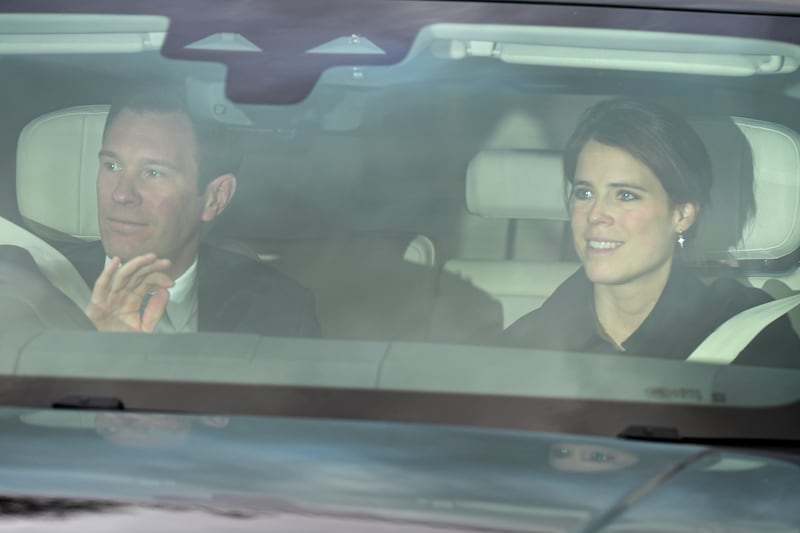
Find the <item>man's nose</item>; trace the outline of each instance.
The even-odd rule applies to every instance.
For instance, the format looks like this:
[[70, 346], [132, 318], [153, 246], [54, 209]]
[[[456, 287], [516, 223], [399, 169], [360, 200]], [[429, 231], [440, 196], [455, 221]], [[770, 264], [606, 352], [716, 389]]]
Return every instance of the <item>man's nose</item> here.
[[122, 204], [129, 204], [138, 202], [141, 198], [138, 192], [137, 185], [135, 178], [131, 176], [129, 172], [122, 172], [117, 181], [112, 193], [112, 198], [114, 202]]

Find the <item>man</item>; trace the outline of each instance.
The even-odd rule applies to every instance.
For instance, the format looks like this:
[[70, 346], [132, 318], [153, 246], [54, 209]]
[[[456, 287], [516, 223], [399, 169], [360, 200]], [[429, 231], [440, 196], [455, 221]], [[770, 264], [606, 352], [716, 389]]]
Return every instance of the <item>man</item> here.
[[129, 94], [112, 105], [105, 125], [97, 183], [98, 211], [101, 242], [64, 251], [93, 290], [91, 300], [84, 312], [99, 331], [153, 332], [232, 331], [282, 336], [315, 336], [319, 335], [312, 294], [287, 277], [269, 267], [244, 256], [200, 245], [202, 226], [216, 219], [229, 204], [237, 188], [232, 144], [220, 128], [199, 125], [192, 120], [182, 99], [164, 88], [148, 87]]

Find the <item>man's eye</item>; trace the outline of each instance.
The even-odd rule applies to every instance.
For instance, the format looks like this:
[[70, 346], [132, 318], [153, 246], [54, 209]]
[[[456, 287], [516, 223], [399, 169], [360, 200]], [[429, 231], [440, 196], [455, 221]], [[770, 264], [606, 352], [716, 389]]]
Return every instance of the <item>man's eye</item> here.
[[103, 168], [109, 171], [114, 172], [121, 170], [121, 166], [118, 162], [108, 161], [103, 163]]
[[618, 196], [620, 200], [625, 201], [630, 201], [639, 199], [638, 195], [629, 191], [619, 191]]
[[162, 177], [163, 175], [161, 171], [154, 169], [146, 169], [144, 173], [146, 177], [155, 178]]

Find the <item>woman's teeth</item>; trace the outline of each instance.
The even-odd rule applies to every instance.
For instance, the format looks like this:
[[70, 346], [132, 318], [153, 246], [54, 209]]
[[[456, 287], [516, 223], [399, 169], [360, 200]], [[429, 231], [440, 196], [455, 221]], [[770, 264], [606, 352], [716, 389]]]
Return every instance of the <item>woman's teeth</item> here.
[[611, 249], [619, 247], [623, 243], [611, 241], [593, 241], [589, 240], [588, 243], [588, 247], [595, 249]]

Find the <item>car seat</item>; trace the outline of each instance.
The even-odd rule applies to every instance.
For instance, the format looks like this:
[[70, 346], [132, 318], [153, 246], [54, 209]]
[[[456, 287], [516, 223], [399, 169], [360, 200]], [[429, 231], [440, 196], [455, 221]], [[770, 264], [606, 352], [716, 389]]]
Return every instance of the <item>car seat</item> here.
[[[552, 220], [567, 221], [562, 180], [561, 157], [558, 152], [542, 150], [497, 149], [481, 151], [469, 163], [466, 179], [466, 206], [470, 213], [487, 218]], [[466, 280], [495, 297], [502, 304], [503, 326], [507, 327], [527, 312], [539, 307], [552, 291], [580, 267], [577, 262], [541, 262], [511, 259], [468, 259], [456, 258], [445, 261], [444, 270]], [[439, 289], [445, 294], [450, 288], [442, 282]]]
[[21, 132], [18, 143], [16, 176], [18, 205], [23, 221], [32, 232], [4, 219], [0, 221], [5, 244], [15, 244], [28, 250], [45, 276], [60, 290], [82, 309], [89, 302], [90, 290], [71, 263], [57, 250], [42, 238], [54, 240], [98, 239], [94, 178], [97, 172], [97, 155], [107, 106], [89, 106], [50, 113], [32, 121]]
[[25, 127], [20, 134], [17, 153], [17, 200], [20, 213], [25, 224], [38, 234], [50, 240], [68, 242], [95, 240], [100, 238], [97, 215], [96, 182], [98, 167], [98, 153], [102, 143], [102, 134], [109, 106], [97, 105], [75, 107], [56, 111], [36, 118]]

